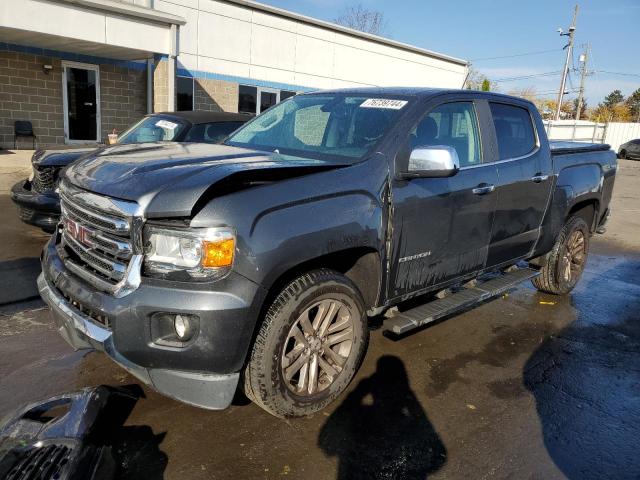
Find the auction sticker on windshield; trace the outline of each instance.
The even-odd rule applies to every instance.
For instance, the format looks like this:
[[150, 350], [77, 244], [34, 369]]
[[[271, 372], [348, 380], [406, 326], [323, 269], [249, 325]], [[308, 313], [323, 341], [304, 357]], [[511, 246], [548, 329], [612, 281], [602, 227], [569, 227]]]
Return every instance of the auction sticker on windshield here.
[[408, 102], [404, 100], [391, 99], [377, 98], [379, 99], [371, 98], [364, 101], [360, 106], [362, 108], [376, 108], [391, 109], [398, 110], [404, 107]]
[[166, 129], [170, 130], [174, 130], [178, 125], [178, 124], [165, 120], [159, 120], [159, 121], [155, 123], [155, 126]]

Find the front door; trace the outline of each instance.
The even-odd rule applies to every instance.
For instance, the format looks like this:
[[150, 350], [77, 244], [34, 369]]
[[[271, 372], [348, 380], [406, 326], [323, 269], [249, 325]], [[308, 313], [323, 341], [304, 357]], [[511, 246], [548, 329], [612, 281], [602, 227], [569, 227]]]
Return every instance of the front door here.
[[97, 142], [101, 141], [100, 128], [100, 107], [99, 70], [97, 65], [83, 64], [72, 62], [63, 62], [63, 94], [65, 139], [67, 143]]
[[498, 180], [496, 164], [483, 164], [478, 121], [474, 103], [469, 101], [456, 101], [442, 104], [428, 111], [413, 130], [408, 140], [411, 149], [422, 146], [444, 145], [453, 147], [456, 151], [460, 162], [460, 171], [450, 178], [417, 178], [395, 182], [392, 189], [393, 201], [392, 224], [392, 250], [388, 297], [396, 298], [432, 287], [464, 275], [483, 269], [486, 263], [489, 242], [496, 204], [496, 196], [493, 189]]

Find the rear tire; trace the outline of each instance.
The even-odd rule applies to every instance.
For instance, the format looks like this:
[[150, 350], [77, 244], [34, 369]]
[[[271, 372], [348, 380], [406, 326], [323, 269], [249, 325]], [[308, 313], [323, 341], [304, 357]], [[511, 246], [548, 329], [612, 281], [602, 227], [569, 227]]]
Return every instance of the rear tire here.
[[323, 409], [345, 390], [359, 368], [368, 344], [368, 333], [364, 301], [356, 286], [344, 276], [331, 270], [321, 269], [302, 275], [291, 282], [283, 289], [270, 306], [255, 341], [244, 374], [244, 391], [248, 398], [271, 414], [280, 418], [306, 416]]
[[540, 291], [552, 294], [560, 295], [569, 293], [575, 286], [582, 275], [589, 251], [589, 228], [586, 222], [580, 217], [574, 216], [569, 219], [561, 231], [552, 250], [548, 255], [547, 262], [542, 268], [540, 275], [532, 279], [533, 285]]

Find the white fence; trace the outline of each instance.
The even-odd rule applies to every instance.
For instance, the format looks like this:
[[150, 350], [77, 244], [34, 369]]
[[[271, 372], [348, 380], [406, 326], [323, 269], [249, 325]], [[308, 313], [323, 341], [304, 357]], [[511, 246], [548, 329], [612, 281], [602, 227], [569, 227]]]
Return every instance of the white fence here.
[[640, 138], [640, 123], [620, 123], [616, 122], [604, 123], [598, 123], [586, 121], [562, 120], [557, 121], [544, 121], [546, 131], [550, 140], [563, 140], [598, 143], [606, 143], [610, 145], [613, 150], [617, 151], [620, 145], [632, 139]]

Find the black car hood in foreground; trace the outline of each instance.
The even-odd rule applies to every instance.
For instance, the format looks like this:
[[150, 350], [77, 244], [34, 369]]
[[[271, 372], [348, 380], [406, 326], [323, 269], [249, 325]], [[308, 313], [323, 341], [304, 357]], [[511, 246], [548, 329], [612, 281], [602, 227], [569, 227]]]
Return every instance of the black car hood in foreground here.
[[66, 166], [70, 163], [91, 152], [95, 151], [100, 147], [96, 145], [79, 147], [77, 146], [62, 146], [51, 149], [40, 149], [35, 152], [32, 157], [32, 164], [37, 167], [54, 166], [61, 167]]
[[[245, 182], [261, 180], [261, 174], [279, 171], [284, 175], [267, 175], [271, 179], [281, 179], [347, 165], [342, 163], [287, 156], [266, 152], [220, 145], [169, 142], [107, 147], [72, 165], [66, 170], [65, 177], [75, 186], [99, 194], [137, 202], [144, 206], [146, 218], [181, 217], [190, 216], [196, 203], [209, 188], [222, 180], [239, 174]], [[210, 192], [215, 196], [215, 188]]]

